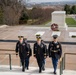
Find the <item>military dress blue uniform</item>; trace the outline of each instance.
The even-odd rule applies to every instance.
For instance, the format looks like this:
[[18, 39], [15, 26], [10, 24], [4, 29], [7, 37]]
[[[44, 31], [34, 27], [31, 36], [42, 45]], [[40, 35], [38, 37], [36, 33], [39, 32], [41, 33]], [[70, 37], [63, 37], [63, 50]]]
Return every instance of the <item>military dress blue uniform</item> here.
[[16, 50], [15, 48], [16, 54], [17, 56], [19, 52], [19, 55], [22, 66], [22, 70], [24, 73], [25, 69], [25, 61], [26, 59], [29, 55], [30, 50], [29, 49], [27, 43], [24, 42], [24, 40], [21, 44], [20, 41], [18, 41], [16, 45]]
[[[54, 74], [56, 74], [57, 65], [58, 63], [58, 59], [60, 59], [62, 54], [62, 48], [60, 43], [59, 42], [55, 42], [53, 41], [49, 43], [48, 51], [49, 55], [49, 57], [53, 58], [52, 59], [52, 62], [54, 70]], [[59, 36], [56, 35], [54, 35], [53, 38], [55, 39]]]
[[[42, 71], [43, 62], [46, 55], [46, 50], [45, 46], [41, 41], [40, 45], [36, 42], [34, 45], [33, 52], [34, 56], [37, 60], [37, 61], [39, 68], [39, 73], [43, 72]], [[40, 37], [40, 36], [36, 38], [38, 39], [42, 38]]]

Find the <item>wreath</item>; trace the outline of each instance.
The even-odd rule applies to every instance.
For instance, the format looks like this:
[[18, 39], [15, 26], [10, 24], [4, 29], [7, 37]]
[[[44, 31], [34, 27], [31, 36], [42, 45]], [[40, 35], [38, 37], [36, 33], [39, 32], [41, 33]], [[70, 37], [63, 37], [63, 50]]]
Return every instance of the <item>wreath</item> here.
[[54, 23], [51, 25], [51, 29], [54, 31], [58, 31], [58, 25]]

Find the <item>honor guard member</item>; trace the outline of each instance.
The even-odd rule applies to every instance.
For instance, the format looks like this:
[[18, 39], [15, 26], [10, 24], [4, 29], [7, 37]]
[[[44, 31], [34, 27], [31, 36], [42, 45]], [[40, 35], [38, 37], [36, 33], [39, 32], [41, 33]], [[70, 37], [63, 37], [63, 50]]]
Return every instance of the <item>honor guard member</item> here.
[[16, 54], [17, 56], [19, 52], [19, 55], [22, 66], [22, 70], [24, 73], [25, 69], [25, 61], [28, 56], [28, 52], [29, 50], [27, 45], [23, 40], [24, 37], [22, 36], [18, 36], [19, 40], [16, 45]]
[[28, 38], [24, 38], [24, 41], [27, 45], [29, 50], [28, 51], [28, 55], [25, 60], [25, 67], [28, 71], [29, 67], [29, 62], [30, 58], [32, 55], [32, 50], [30, 46], [30, 44], [28, 44], [27, 39]]
[[57, 41], [58, 39], [58, 35], [53, 35], [53, 41], [49, 43], [48, 51], [49, 53], [49, 57], [53, 58], [52, 59], [52, 62], [54, 70], [54, 74], [56, 74], [57, 65], [58, 63], [58, 59], [61, 59], [62, 52], [62, 48], [61, 44]]
[[36, 34], [37, 41], [34, 45], [33, 53], [35, 58], [37, 59], [37, 61], [39, 68], [39, 73], [43, 72], [42, 71], [42, 68], [44, 59], [46, 56], [46, 50], [45, 46], [41, 41], [41, 37], [39, 33], [37, 36]]

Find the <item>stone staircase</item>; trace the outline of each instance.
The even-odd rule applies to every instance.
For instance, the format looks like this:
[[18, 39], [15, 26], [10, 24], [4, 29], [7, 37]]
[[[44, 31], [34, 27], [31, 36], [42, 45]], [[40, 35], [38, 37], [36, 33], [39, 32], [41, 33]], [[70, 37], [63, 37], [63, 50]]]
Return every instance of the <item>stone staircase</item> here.
[[[53, 73], [53, 69], [51, 68], [46, 68], [46, 70], [41, 73], [38, 73], [38, 67], [29, 67], [29, 70], [25, 70], [25, 72], [23, 72], [21, 71], [21, 67], [17, 66], [12, 66], [12, 70], [9, 69], [9, 66], [5, 65], [0, 65], [0, 75], [54, 75]], [[63, 74], [61, 75], [76, 75], [76, 71], [68, 70], [64, 70]], [[57, 70], [57, 74], [56, 75], [60, 75], [59, 70], [58, 68]]]

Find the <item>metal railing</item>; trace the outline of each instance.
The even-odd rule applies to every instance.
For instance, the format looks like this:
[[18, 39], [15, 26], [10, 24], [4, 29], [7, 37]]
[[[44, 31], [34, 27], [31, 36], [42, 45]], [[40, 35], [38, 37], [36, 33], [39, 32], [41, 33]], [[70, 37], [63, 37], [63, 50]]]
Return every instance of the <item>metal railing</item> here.
[[76, 55], [76, 53], [64, 53], [63, 58], [62, 56], [62, 61], [60, 63], [60, 75], [64, 74], [63, 73], [63, 70], [65, 70], [65, 66], [66, 62], [65, 64], [66, 59], [66, 55]]
[[62, 57], [62, 61], [60, 61], [60, 75], [64, 74], [63, 73], [64, 67], [64, 57]]
[[11, 71], [12, 69], [12, 64], [11, 59], [11, 55], [17, 55], [14, 53], [11, 54], [7, 53], [0, 53], [0, 55], [8, 55], [9, 61], [9, 67]]

